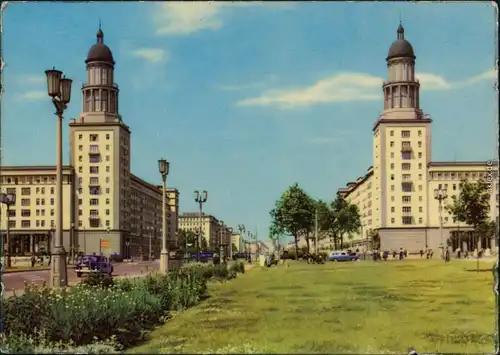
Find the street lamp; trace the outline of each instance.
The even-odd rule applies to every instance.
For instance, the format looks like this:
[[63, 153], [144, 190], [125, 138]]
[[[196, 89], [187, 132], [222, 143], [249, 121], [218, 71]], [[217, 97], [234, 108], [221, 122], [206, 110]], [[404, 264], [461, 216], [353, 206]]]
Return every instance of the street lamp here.
[[[0, 193], [0, 203], [6, 205], [7, 212], [6, 215], [6, 236], [7, 242], [6, 240], [7, 253], [3, 253], [7, 260], [4, 264], [7, 268], [11, 268], [11, 263], [10, 250], [11, 246], [10, 239], [10, 228], [9, 224], [10, 220], [10, 206], [14, 205], [16, 201], [16, 195], [13, 193]], [[4, 249], [4, 243], [2, 239], [1, 244], [1, 248]]]
[[[245, 226], [243, 224], [239, 224], [238, 227], [238, 229], [240, 233], [240, 238], [242, 239], [245, 246], [245, 254], [247, 253], [247, 249], [246, 240], [244, 239], [245, 233]], [[240, 248], [241, 246], [241, 241], [240, 243]]]
[[448, 244], [446, 239], [446, 243], [443, 243], [443, 229], [442, 208], [442, 203], [447, 197], [447, 189], [441, 189], [441, 187], [438, 187], [440, 188], [434, 190], [434, 196], [437, 201], [438, 199], [439, 207], [439, 222], [440, 234], [442, 250], [442, 258], [445, 259], [445, 244]]
[[233, 229], [232, 227], [228, 227], [228, 232], [229, 236], [228, 243], [228, 254], [229, 260], [231, 260], [233, 259], [232, 250], [232, 237]]
[[219, 222], [220, 231], [219, 240], [219, 256], [221, 263], [223, 259], [223, 247], [224, 229], [224, 222], [225, 221], [221, 220]]
[[166, 182], [167, 176], [169, 172], [169, 162], [165, 159], [161, 158], [158, 162], [159, 171], [161, 175], [162, 179], [162, 247], [160, 255], [160, 272], [164, 273], [168, 273], [168, 254], [167, 239], [166, 228], [167, 230], [166, 221]]
[[203, 232], [202, 228], [203, 222], [203, 213], [202, 211], [203, 207], [203, 203], [206, 203], [208, 196], [207, 190], [203, 190], [200, 194], [200, 191], [196, 190], [194, 192], [194, 201], [198, 203], [199, 205], [199, 219], [200, 223], [198, 236], [197, 241], [197, 259], [198, 263], [200, 260], [200, 256], [201, 240]]
[[149, 226], [147, 228], [149, 240], [149, 255], [148, 260], [152, 260], [153, 259], [152, 244], [153, 227]]
[[53, 259], [51, 270], [50, 285], [53, 287], [67, 287], [66, 253], [63, 244], [63, 202], [62, 179], [63, 150], [62, 147], [62, 128], [63, 114], [71, 97], [71, 90], [72, 80], [64, 77], [62, 72], [54, 68], [46, 71], [48, 94], [51, 98], [56, 110], [57, 121], [56, 140], [56, 221], [55, 226], [56, 228], [54, 249], [52, 253]]

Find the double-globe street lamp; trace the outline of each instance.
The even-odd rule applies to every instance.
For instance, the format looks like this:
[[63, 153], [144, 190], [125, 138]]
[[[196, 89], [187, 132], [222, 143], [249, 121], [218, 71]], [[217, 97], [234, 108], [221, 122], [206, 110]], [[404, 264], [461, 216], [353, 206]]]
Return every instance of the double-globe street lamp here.
[[194, 201], [199, 204], [199, 222], [200, 222], [198, 235], [197, 236], [197, 260], [199, 263], [200, 259], [200, 256], [201, 240], [203, 232], [203, 203], [206, 203], [208, 196], [208, 194], [206, 190], [201, 191], [201, 194], [199, 190], [195, 190], [194, 193]]
[[51, 275], [49, 282], [51, 287], [67, 287], [66, 252], [63, 245], [63, 199], [62, 178], [63, 160], [62, 137], [62, 128], [63, 114], [71, 97], [71, 90], [72, 80], [64, 77], [62, 72], [54, 68], [46, 71], [48, 94], [51, 98], [56, 110], [55, 115], [57, 116], [56, 133], [56, 203], [55, 207], [56, 213], [55, 231], [54, 248], [52, 252]]
[[445, 259], [445, 248], [447, 248], [447, 237], [445, 242], [443, 239], [443, 223], [442, 210], [443, 208], [442, 203], [447, 197], [447, 189], [443, 189], [440, 187], [434, 190], [434, 196], [437, 201], [438, 201], [439, 205], [438, 207], [439, 211], [439, 223], [440, 235], [442, 251], [442, 258]]
[[2, 253], [6, 259], [4, 263], [8, 269], [11, 265], [10, 246], [11, 246], [10, 239], [10, 210], [10, 206], [14, 205], [16, 201], [16, 194], [12, 193], [0, 193], [0, 203], [6, 205], [6, 247], [7, 251], [4, 250], [5, 242], [1, 240]]
[[166, 226], [166, 182], [167, 176], [169, 172], [169, 162], [165, 159], [161, 158], [158, 162], [159, 171], [161, 175], [162, 179], [162, 247], [160, 255], [160, 272], [164, 273], [164, 274], [168, 273], [168, 254]]
[[[245, 230], [246, 230], [244, 225], [242, 224], [238, 224], [238, 229], [240, 234], [240, 238], [244, 244], [245, 246], [245, 254], [247, 253], [246, 242], [246, 240], [244, 238], [245, 234]], [[240, 243], [240, 247], [241, 246], [241, 242], [240, 241], [239, 245]]]

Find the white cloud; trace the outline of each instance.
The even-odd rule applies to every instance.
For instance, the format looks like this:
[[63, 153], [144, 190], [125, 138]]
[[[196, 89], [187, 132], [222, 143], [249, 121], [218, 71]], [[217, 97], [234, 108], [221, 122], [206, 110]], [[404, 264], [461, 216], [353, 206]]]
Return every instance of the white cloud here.
[[[225, 10], [230, 8], [263, 6], [274, 7], [283, 7], [283, 2], [281, 5], [278, 3], [262, 1], [250, 2], [214, 2], [210, 1], [180, 2], [173, 1], [171, 2], [164, 2], [156, 5], [153, 19], [157, 26], [156, 35], [188, 35], [201, 30], [217, 30], [223, 26], [223, 21], [222, 17]], [[291, 4], [284, 3], [285, 7]]]
[[277, 106], [283, 108], [304, 107], [322, 103], [356, 101], [376, 100], [380, 99], [381, 93], [376, 91], [382, 86], [383, 79], [369, 74], [359, 73], [342, 73], [322, 79], [311, 85], [307, 86], [293, 88], [270, 90], [257, 97], [245, 99], [238, 102], [237, 105], [242, 106], [260, 105], [263, 106]]
[[30, 100], [30, 101], [46, 99], [48, 100], [49, 98], [47, 92], [48, 91], [40, 90], [31, 90], [33, 91], [28, 91], [21, 94], [20, 97], [25, 100]]
[[24, 75], [19, 78], [19, 83], [23, 84], [27, 84], [31, 85], [33, 84], [37, 85], [38, 84], [42, 84], [46, 82], [46, 77], [42, 75]]
[[136, 57], [144, 59], [150, 62], [155, 63], [163, 62], [167, 58], [165, 50], [158, 48], [138, 48], [132, 52], [132, 55]]
[[[333, 75], [322, 79], [311, 85], [292, 88], [284, 88], [269, 90], [256, 97], [252, 97], [241, 100], [236, 103], [237, 106], [274, 106], [283, 109], [288, 109], [329, 103], [381, 100], [382, 96], [381, 87], [384, 79], [366, 73], [346, 72]], [[452, 82], [441, 76], [429, 73], [420, 73], [415, 75], [421, 84], [421, 90], [428, 91], [440, 91], [453, 89], [464, 85], [468, 85], [496, 77], [496, 71], [489, 71], [464, 80]]]

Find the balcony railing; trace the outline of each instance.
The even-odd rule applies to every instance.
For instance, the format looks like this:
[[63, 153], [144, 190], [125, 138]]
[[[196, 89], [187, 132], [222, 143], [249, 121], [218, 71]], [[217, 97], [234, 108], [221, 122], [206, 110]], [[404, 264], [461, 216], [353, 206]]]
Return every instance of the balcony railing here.
[[409, 211], [402, 211], [402, 216], [405, 217], [412, 217], [412, 213], [411, 211], [407, 212]]
[[89, 187], [93, 187], [97, 188], [95, 187], [100, 187], [100, 185], [98, 181], [96, 182], [90, 181], [89, 183]]
[[413, 151], [411, 146], [409, 145], [403, 145], [401, 148], [401, 152], [406, 153], [404, 152], [408, 153], [411, 153]]
[[92, 220], [98, 220], [100, 219], [99, 215], [89, 215], [89, 219]]
[[93, 155], [100, 155], [100, 151], [98, 150], [89, 150], [88, 154], [92, 156]]

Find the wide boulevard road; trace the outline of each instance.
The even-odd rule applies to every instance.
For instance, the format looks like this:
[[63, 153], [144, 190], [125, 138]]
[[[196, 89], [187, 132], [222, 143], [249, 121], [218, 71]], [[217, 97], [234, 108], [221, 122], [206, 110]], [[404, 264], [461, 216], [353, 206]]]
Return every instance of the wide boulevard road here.
[[[2, 275], [2, 281], [4, 285], [6, 293], [10, 291], [24, 289], [24, 283], [41, 285], [45, 281], [48, 285], [50, 272], [48, 270], [35, 270], [33, 271], [29, 271], [6, 273]], [[138, 276], [159, 267], [159, 260], [153, 261], [144, 261], [129, 263], [118, 263], [114, 264], [114, 269], [113, 276]], [[76, 275], [72, 267], [68, 267], [68, 280], [70, 284], [78, 282], [80, 280]]]

